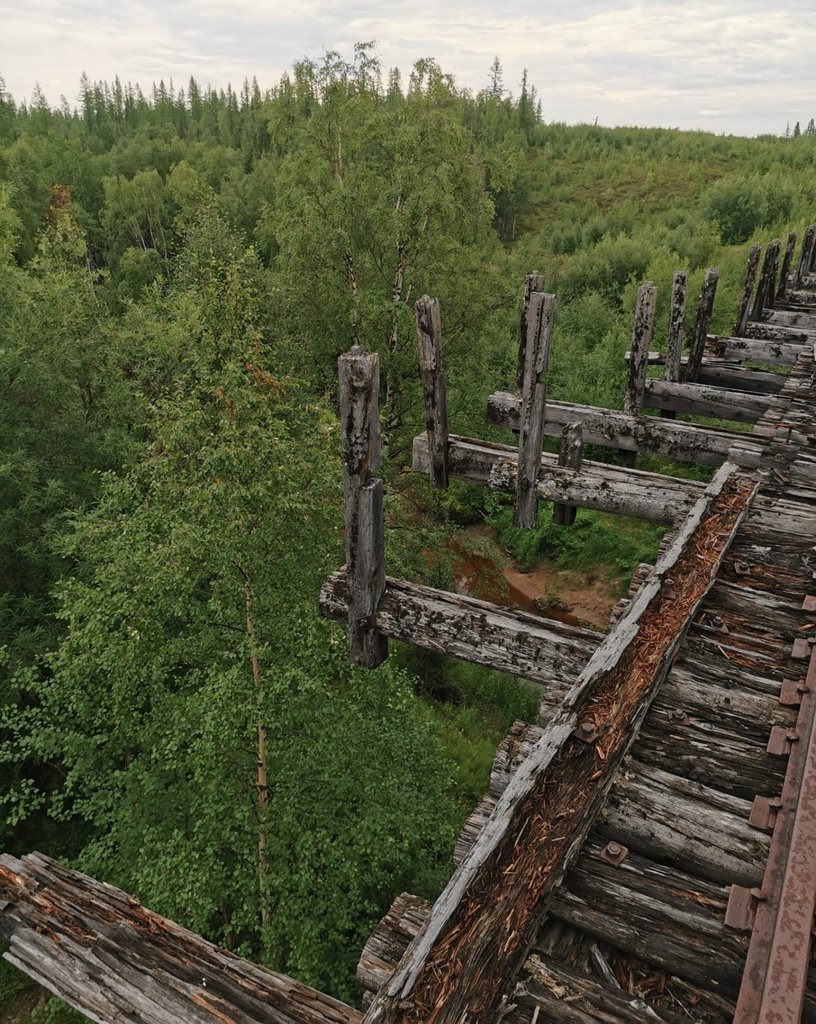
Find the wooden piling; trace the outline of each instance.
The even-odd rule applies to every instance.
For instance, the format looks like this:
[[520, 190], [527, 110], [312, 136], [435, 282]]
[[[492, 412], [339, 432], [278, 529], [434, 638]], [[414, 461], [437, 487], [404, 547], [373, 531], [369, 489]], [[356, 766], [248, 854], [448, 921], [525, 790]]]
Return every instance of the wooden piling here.
[[[560, 443], [558, 461], [559, 467], [580, 471], [583, 461], [583, 437], [581, 424], [577, 422], [571, 422], [563, 429]], [[553, 521], [556, 525], [565, 526], [570, 526], [574, 523], [576, 514], [576, 506], [566, 503], [558, 502], [553, 505]]]
[[780, 245], [779, 239], [775, 239], [767, 246], [753, 308], [751, 319], [760, 320], [764, 309], [768, 306], [769, 296], [773, 287], [774, 270]]
[[516, 376], [517, 389], [520, 394], [523, 386], [526, 358], [527, 334], [531, 294], [543, 292], [544, 282], [543, 275], [534, 271], [526, 276], [522, 312], [520, 322], [520, 334], [518, 360]]
[[448, 466], [447, 459], [448, 427], [445, 384], [442, 362], [442, 335], [439, 302], [425, 295], [415, 303], [420, 373], [422, 382], [429, 446], [432, 454], [430, 476], [435, 487], [445, 489], [448, 485]]
[[379, 378], [379, 356], [356, 345], [338, 359], [345, 511], [345, 538], [349, 591], [348, 629], [351, 661], [371, 669], [384, 661], [388, 653], [386, 637], [378, 634], [374, 625], [377, 608], [385, 588], [383, 500], [382, 481], [374, 478], [371, 473], [380, 465], [379, 413], [378, 408]]
[[803, 237], [797, 269], [795, 275], [795, 288], [801, 288], [804, 280], [809, 274], [816, 242], [816, 224], [811, 224], [807, 228]]
[[758, 244], [750, 248], [746, 275], [736, 321], [734, 327], [734, 335], [740, 337], [745, 335], [748, 322], [751, 303], [751, 298], [756, 278], [761, 248]]
[[667, 349], [664, 373], [664, 380], [671, 382], [679, 382], [681, 378], [681, 357], [683, 342], [683, 326], [686, 302], [687, 280], [687, 272], [678, 270], [673, 277], [671, 301], [667, 339]]
[[702, 362], [708, 330], [711, 319], [719, 275], [719, 271], [715, 268], [708, 268], [705, 272], [699, 300], [697, 314], [687, 363], [685, 367], [685, 381], [692, 382], [696, 381]]
[[775, 296], [775, 301], [783, 301], [788, 286], [788, 280], [797, 236], [797, 232], [789, 232], [787, 243]]
[[541, 458], [546, 400], [546, 383], [544, 379], [548, 365], [554, 318], [554, 295], [542, 292], [532, 292], [530, 298], [525, 357], [525, 369], [522, 389], [519, 431], [517, 497], [514, 522], [517, 527], [531, 528], [536, 525], [538, 503], [535, 489]]

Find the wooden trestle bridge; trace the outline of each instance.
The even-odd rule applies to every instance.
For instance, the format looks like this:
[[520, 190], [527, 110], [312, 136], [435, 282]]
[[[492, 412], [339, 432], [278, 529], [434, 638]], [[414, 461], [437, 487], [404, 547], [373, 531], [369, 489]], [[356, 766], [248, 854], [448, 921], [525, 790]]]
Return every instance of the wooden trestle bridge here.
[[[546, 378], [555, 302], [535, 273], [526, 279], [517, 393], [490, 396], [488, 418], [517, 432], [517, 443], [507, 446], [451, 435], [447, 425], [439, 307], [426, 297], [416, 307], [427, 429], [414, 444], [414, 465], [442, 488], [455, 476], [515, 494], [517, 525], [533, 526], [539, 501], [555, 502], [555, 520], [568, 527], [580, 506], [671, 524], [655, 566], [641, 566], [606, 635], [389, 577], [385, 573], [377, 406], [378, 358], [357, 347], [340, 359], [348, 564], [326, 581], [319, 600], [325, 616], [347, 620], [352, 660], [372, 668], [386, 657], [389, 636], [531, 679], [541, 690], [540, 722], [516, 724], [497, 752], [488, 792], [468, 820], [454, 850], [455, 872], [434, 906], [402, 894], [375, 931], [362, 954], [358, 978], [371, 997], [362, 1013], [274, 972], [249, 964], [141, 907], [133, 898], [36, 854], [0, 858], [0, 926], [11, 942], [6, 958], [96, 1021], [316, 1024], [508, 1024], [816, 1021], [816, 975], [811, 969], [816, 860], [816, 230], [810, 226], [794, 261], [796, 236], [768, 244], [763, 261], [754, 246], [732, 337], [708, 334], [718, 272], [707, 270], [687, 351], [682, 350], [687, 275], [674, 275], [667, 352], [651, 352], [656, 290], [647, 282], [639, 290], [622, 412], [547, 400]], [[631, 468], [638, 451], [718, 467], [708, 485]], [[677, 413], [754, 424], [750, 433], [679, 420]], [[623, 466], [583, 459], [583, 443], [618, 450]], [[543, 437], [560, 437], [559, 455], [542, 454]]]

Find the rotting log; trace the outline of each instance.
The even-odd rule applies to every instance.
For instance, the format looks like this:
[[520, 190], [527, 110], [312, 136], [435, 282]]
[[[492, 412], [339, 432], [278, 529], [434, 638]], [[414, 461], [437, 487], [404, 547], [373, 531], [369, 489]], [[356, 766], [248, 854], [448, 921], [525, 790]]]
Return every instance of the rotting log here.
[[[633, 740], [693, 616], [712, 583], [721, 560], [756, 491], [756, 485], [726, 463], [689, 513], [675, 540], [618, 624], [590, 659], [556, 715], [499, 800], [477, 842], [438, 900], [426, 925], [412, 943], [392, 979], [377, 996], [365, 1016], [366, 1024], [449, 1024], [490, 1019], [498, 1007], [505, 982], [522, 964], [553, 891], [582, 843]], [[671, 572], [676, 579], [669, 593], [663, 585]]]
[[0, 928], [10, 944], [3, 958], [94, 1021], [148, 1024], [224, 1024], [230, 1020], [244, 1024], [360, 1024], [360, 1012], [293, 979], [245, 961], [147, 909], [126, 893], [72, 870], [36, 852], [19, 859], [0, 855]]
[[[558, 700], [564, 695], [601, 641], [602, 635], [591, 630], [565, 624], [530, 613], [501, 607], [481, 600], [387, 577], [385, 590], [377, 611], [376, 627], [384, 635], [432, 651], [459, 658], [523, 678], [556, 695]], [[320, 592], [320, 611], [326, 617], [342, 621], [347, 616], [348, 594], [346, 572], [342, 569], [328, 577]]]
[[[538, 501], [551, 501], [663, 523], [671, 523], [687, 511], [703, 490], [703, 484], [661, 474], [627, 469], [592, 461], [583, 461], [579, 470], [559, 466], [560, 457], [543, 452], [536, 490]], [[451, 476], [488, 485], [493, 490], [515, 493], [516, 451], [508, 446], [451, 435], [449, 440], [448, 459]], [[412, 465], [415, 470], [422, 472], [426, 469], [429, 456], [425, 435], [418, 435], [414, 440]]]
[[645, 282], [638, 288], [631, 344], [631, 355], [628, 365], [627, 381], [624, 399], [624, 412], [629, 415], [639, 415], [642, 409], [643, 391], [647, 369], [649, 348], [652, 339], [655, 313], [655, 288], [652, 282]]
[[[584, 443], [663, 455], [681, 461], [717, 466], [722, 464], [733, 444], [746, 440], [754, 446], [757, 454], [761, 453], [762, 443], [751, 435], [688, 423], [668, 421], [648, 416], [629, 416], [619, 411], [563, 402], [549, 402], [543, 431], [546, 436], [559, 437], [564, 426], [571, 422], [581, 422]], [[488, 397], [487, 418], [490, 422], [516, 430], [518, 425], [519, 397], [506, 392], [497, 392]]]
[[[559, 468], [568, 469], [578, 473], [581, 469], [583, 460], [583, 449], [582, 430], [579, 423], [570, 423], [563, 430], [559, 447], [558, 462]], [[562, 502], [555, 502], [553, 508], [553, 524], [567, 527], [575, 523], [576, 505]]]
[[350, 585], [348, 620], [350, 655], [352, 662], [370, 668], [376, 667], [388, 657], [387, 640], [375, 630], [373, 620], [384, 586], [384, 531], [382, 482], [371, 475], [380, 463], [380, 444], [378, 402], [379, 382], [379, 356], [375, 353], [367, 353], [358, 345], [338, 359], [345, 513], [345, 546]]
[[644, 405], [651, 408], [734, 421], [752, 423], [758, 421], [767, 411], [777, 397], [770, 395], [759, 395], [744, 391], [735, 391], [712, 387], [696, 383], [678, 383], [655, 379], [646, 380], [644, 399]]
[[442, 336], [440, 312], [438, 300], [424, 296], [415, 303], [419, 364], [422, 384], [428, 445], [431, 455], [429, 470], [430, 477], [435, 487], [443, 489], [448, 486], [447, 448], [448, 424], [445, 383], [442, 361]]
[[673, 278], [670, 309], [667, 336], [667, 349], [665, 359], [664, 380], [671, 382], [680, 382], [681, 374], [683, 339], [683, 327], [686, 301], [687, 275], [686, 271], [676, 271]]
[[552, 294], [537, 292], [530, 295], [524, 375], [522, 387], [519, 426], [517, 488], [514, 526], [533, 529], [537, 522], [537, 508], [536, 485], [541, 460], [546, 401], [546, 381], [553, 327], [555, 300]]
[[775, 338], [746, 336], [739, 338], [711, 335], [707, 337], [706, 350], [713, 357], [727, 361], [749, 360], [772, 365], [793, 366], [800, 354], [813, 354], [813, 343], [809, 343], [805, 334], [781, 328], [772, 330], [777, 334], [782, 333], [782, 337]]
[[520, 331], [518, 361], [516, 375], [516, 384], [518, 392], [522, 392], [526, 360], [526, 350], [530, 302], [532, 294], [544, 291], [544, 282], [543, 275], [534, 271], [526, 276], [520, 325]]
[[712, 315], [719, 275], [719, 271], [715, 268], [708, 268], [705, 272], [699, 300], [695, 323], [689, 350], [689, 356], [684, 368], [683, 380], [691, 382], [696, 382], [704, 353], [708, 331]]
[[758, 244], [750, 248], [749, 254], [746, 275], [734, 329], [734, 335], [739, 337], [744, 335], [748, 322], [752, 295], [758, 267], [761, 248]]

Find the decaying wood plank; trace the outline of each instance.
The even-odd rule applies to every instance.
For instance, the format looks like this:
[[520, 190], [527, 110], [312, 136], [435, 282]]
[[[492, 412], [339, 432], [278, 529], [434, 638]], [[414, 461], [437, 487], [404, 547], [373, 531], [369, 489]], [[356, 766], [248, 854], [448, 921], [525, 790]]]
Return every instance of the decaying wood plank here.
[[82, 1013], [96, 1021], [147, 1024], [223, 1024], [231, 1020], [243, 1024], [360, 1024], [360, 1012], [294, 980], [245, 961], [145, 908], [127, 894], [67, 868], [40, 854], [30, 854], [19, 860], [3, 854], [0, 863], [0, 926], [11, 944], [5, 958]]
[[[475, 846], [441, 895], [428, 922], [366, 1014], [369, 1024], [424, 1022], [428, 1024], [485, 1020], [496, 1010], [504, 982], [522, 962], [550, 896], [582, 842], [612, 782], [616, 766], [626, 754], [696, 610], [712, 582], [721, 559], [756, 491], [753, 481], [736, 476], [734, 467], [726, 464], [687, 517], [671, 547], [620, 621], [593, 655], [550, 724], [501, 797]], [[670, 572], [676, 575], [670, 596], [662, 587]]]
[[753, 337], [733, 338], [711, 335], [707, 338], [706, 351], [712, 356], [728, 361], [749, 360], [772, 365], [793, 366], [799, 355], [812, 353], [814, 345], [808, 343], [806, 335], [783, 328], [773, 329], [763, 327], [762, 328], [767, 334], [771, 331], [782, 336], [775, 339], [764, 337]]
[[683, 327], [686, 301], [687, 275], [686, 271], [676, 271], [673, 277], [672, 291], [667, 336], [667, 348], [665, 360], [664, 380], [671, 382], [679, 382], [681, 378], [681, 370], [683, 339]]
[[344, 484], [346, 558], [350, 582], [348, 625], [351, 661], [367, 667], [377, 667], [387, 656], [387, 641], [373, 626], [374, 615], [384, 587], [384, 533], [382, 495], [382, 482], [373, 478], [371, 473], [380, 465], [380, 444], [378, 402], [379, 380], [379, 357], [355, 345], [350, 352], [340, 356], [338, 362]]
[[448, 425], [445, 383], [442, 362], [442, 336], [440, 312], [438, 300], [423, 295], [415, 304], [420, 374], [422, 383], [428, 443], [431, 456], [429, 471], [434, 486], [445, 489], [448, 485], [447, 449]]
[[[632, 470], [592, 461], [583, 461], [579, 470], [559, 466], [560, 457], [543, 452], [536, 490], [538, 500], [557, 502], [669, 524], [687, 510], [704, 489], [702, 484], [661, 474]], [[508, 446], [454, 436], [449, 439], [448, 457], [451, 476], [489, 485], [491, 489], [515, 493], [516, 451]], [[426, 469], [429, 457], [425, 435], [419, 435], [414, 440], [412, 468], [421, 472]]]
[[712, 314], [719, 276], [719, 271], [715, 268], [708, 268], [705, 272], [698, 304], [696, 319], [689, 351], [688, 361], [685, 366], [683, 380], [696, 383], [702, 361]]
[[798, 289], [802, 288], [805, 280], [809, 274], [813, 254], [816, 249], [816, 224], [812, 224], [807, 227], [803, 237], [797, 269], [795, 273], [794, 288]]
[[[767, 394], [778, 393], [788, 380], [788, 372], [762, 371], [743, 366], [740, 362], [727, 362], [721, 359], [704, 357], [698, 376], [697, 383], [702, 385]], [[665, 366], [666, 356], [662, 353], [654, 351], [649, 353], [649, 366]], [[630, 355], [628, 351], [624, 357], [628, 361]], [[681, 366], [686, 357], [681, 358]]]
[[[559, 468], [571, 469], [576, 472], [580, 471], [583, 459], [583, 443], [581, 426], [577, 423], [570, 423], [563, 429], [559, 449], [558, 462]], [[575, 522], [576, 506], [561, 502], [555, 502], [553, 509], [553, 522], [558, 525], [569, 526]]]
[[790, 271], [797, 237], [797, 233], [793, 231], [789, 233], [775, 296], [775, 305], [783, 301], [788, 287]]
[[750, 248], [745, 279], [734, 329], [734, 335], [739, 337], [744, 335], [748, 322], [752, 295], [758, 267], [761, 248], [758, 244]]
[[639, 415], [642, 409], [643, 393], [648, 361], [648, 355], [653, 333], [655, 310], [655, 288], [652, 282], [645, 282], [638, 288], [626, 388], [624, 399], [624, 412], [628, 415]]
[[775, 273], [781, 241], [775, 239], [767, 245], [752, 313], [752, 320], [759, 320], [765, 308], [773, 305]]
[[522, 392], [526, 360], [526, 351], [530, 301], [532, 294], [538, 292], [544, 292], [544, 282], [543, 275], [534, 271], [526, 276], [520, 325], [520, 333], [518, 359], [516, 375], [516, 384], [518, 392]]
[[[525, 679], [556, 694], [557, 701], [565, 694], [601, 640], [601, 635], [591, 630], [571, 626], [533, 614], [497, 606], [487, 602], [387, 577], [385, 590], [377, 611], [376, 626], [382, 634], [433, 651], [487, 666]], [[346, 572], [342, 569], [328, 577], [321, 590], [320, 611], [327, 618], [342, 620], [347, 616], [348, 598]]]
[[750, 392], [726, 390], [695, 383], [677, 383], [656, 379], [646, 380], [644, 402], [647, 407], [739, 422], [756, 422], [765, 414], [775, 399], [772, 395], [757, 395]]
[[535, 291], [530, 297], [524, 376], [522, 386], [519, 426], [517, 490], [514, 523], [518, 527], [533, 528], [537, 521], [536, 484], [541, 458], [546, 399], [546, 379], [554, 319], [554, 295]]
[[[582, 425], [584, 443], [663, 455], [682, 461], [715, 466], [721, 465], [733, 443], [746, 441], [746, 434], [702, 426], [697, 424], [664, 420], [648, 416], [628, 416], [620, 411], [555, 401], [547, 403], [544, 431], [546, 436], [559, 437], [564, 426], [571, 422], [578, 422]], [[490, 422], [514, 429], [518, 426], [519, 400], [517, 396], [504, 392], [497, 392], [488, 397], [487, 417]], [[747, 442], [760, 452], [762, 447], [762, 441], [750, 435]]]

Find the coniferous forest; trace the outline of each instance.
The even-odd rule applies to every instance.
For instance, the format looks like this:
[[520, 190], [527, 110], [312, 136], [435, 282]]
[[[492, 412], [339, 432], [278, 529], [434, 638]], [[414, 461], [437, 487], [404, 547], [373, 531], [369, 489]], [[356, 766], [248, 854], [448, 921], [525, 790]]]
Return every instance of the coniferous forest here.
[[[657, 129], [552, 124], [530, 81], [507, 89], [497, 60], [480, 94], [461, 89], [433, 59], [418, 60], [407, 81], [383, 69], [366, 43], [348, 61], [336, 53], [299, 63], [267, 92], [247, 80], [239, 90], [81, 81], [79, 105], [54, 107], [39, 91], [25, 104], [0, 91], [0, 672], [0, 845], [15, 855], [39, 848], [132, 893], [147, 905], [231, 949], [355, 1002], [354, 965], [376, 920], [401, 890], [432, 897], [448, 877], [454, 835], [484, 788], [494, 747], [514, 717], [534, 718], [536, 694], [521, 682], [394, 645], [390, 660], [372, 673], [349, 666], [345, 630], [318, 617], [321, 580], [344, 561], [336, 359], [356, 341], [380, 355], [388, 572], [451, 588], [462, 551], [480, 560], [602, 574], [619, 588], [640, 561], [654, 559], [660, 530], [581, 510], [572, 530], [558, 529], [543, 506], [537, 530], [515, 531], [508, 501], [460, 483], [438, 493], [410, 470], [411, 438], [424, 427], [412, 307], [424, 292], [441, 300], [451, 424], [457, 433], [509, 439], [484, 423], [486, 396], [515, 380], [520, 297], [525, 273], [537, 268], [557, 300], [555, 345], [548, 383], [553, 397], [619, 408], [637, 284], [648, 277], [658, 286], [658, 348], [665, 340], [671, 275], [686, 268], [693, 296], [708, 265], [721, 270], [713, 330], [730, 332], [750, 243], [802, 230], [816, 212], [813, 132], [753, 139]], [[0, 979], [0, 998], [18, 984], [9, 973]], [[41, 1020], [68, 1020], [67, 1012], [52, 1006]]]

